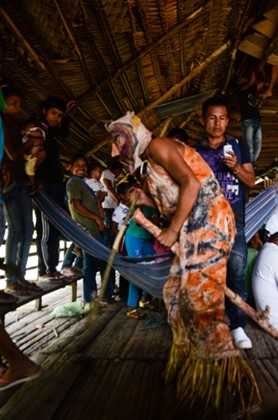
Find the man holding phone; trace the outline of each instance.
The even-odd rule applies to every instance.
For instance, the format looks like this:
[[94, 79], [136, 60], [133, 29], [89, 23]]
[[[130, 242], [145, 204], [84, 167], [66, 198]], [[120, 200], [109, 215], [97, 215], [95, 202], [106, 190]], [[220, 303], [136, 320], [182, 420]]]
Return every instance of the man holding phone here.
[[[244, 140], [239, 140], [226, 133], [226, 131], [229, 121], [227, 104], [224, 98], [215, 96], [204, 102], [202, 109], [202, 119], [201, 121], [205, 128], [207, 134], [207, 138], [201, 140], [195, 148], [209, 165], [213, 171], [223, 190], [226, 197], [229, 201], [234, 213], [237, 231], [234, 243], [227, 266], [227, 286], [246, 300], [247, 296], [244, 273], [247, 257], [247, 246], [244, 232], [245, 216], [245, 208], [244, 187], [252, 188], [255, 184], [255, 176], [253, 166], [251, 162], [249, 149], [247, 144]], [[230, 327], [235, 347], [243, 349], [248, 349], [252, 347], [252, 342], [244, 331], [247, 319], [245, 314], [229, 301], [227, 301], [226, 308], [230, 321]]]

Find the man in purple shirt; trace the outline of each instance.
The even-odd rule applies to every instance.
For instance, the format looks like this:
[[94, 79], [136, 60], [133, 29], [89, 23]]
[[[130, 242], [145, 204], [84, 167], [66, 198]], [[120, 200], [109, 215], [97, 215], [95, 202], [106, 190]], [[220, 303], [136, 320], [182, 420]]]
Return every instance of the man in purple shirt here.
[[[247, 259], [247, 248], [244, 230], [245, 216], [244, 211], [245, 207], [244, 192], [244, 187], [252, 188], [255, 183], [255, 176], [253, 166], [251, 162], [249, 150], [247, 143], [243, 140], [239, 140], [225, 133], [229, 122], [228, 111], [228, 107], [223, 97], [211, 97], [203, 104], [202, 111], [202, 121], [207, 133], [207, 138], [201, 140], [196, 147], [196, 149], [210, 166], [223, 190], [226, 197], [229, 201], [234, 213], [237, 230], [234, 243], [227, 266], [227, 286], [246, 300], [247, 296], [244, 272]], [[230, 326], [231, 332], [235, 346], [242, 349], [248, 349], [252, 347], [252, 342], [244, 331], [247, 320], [245, 314], [229, 301], [227, 301], [226, 308], [230, 321]], [[232, 146], [232, 151], [228, 152], [224, 155], [224, 150], [227, 145]]]

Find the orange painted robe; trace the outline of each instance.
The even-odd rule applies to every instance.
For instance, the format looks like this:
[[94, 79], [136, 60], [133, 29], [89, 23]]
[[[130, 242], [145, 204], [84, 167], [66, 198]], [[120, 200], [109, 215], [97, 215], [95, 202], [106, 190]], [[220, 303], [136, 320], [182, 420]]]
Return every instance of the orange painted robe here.
[[[201, 188], [199, 194], [189, 217], [183, 224], [179, 237], [179, 255], [175, 257], [164, 290], [164, 299], [168, 314], [168, 319], [174, 335], [173, 345], [192, 353], [192, 347], [196, 357], [201, 358], [226, 356], [239, 354], [233, 345], [229, 329], [224, 317], [224, 288], [226, 280], [226, 264], [234, 240], [235, 228], [233, 212], [210, 168], [198, 153], [190, 147], [185, 144], [184, 160], [201, 183]], [[147, 169], [147, 184], [149, 191], [159, 210], [165, 218], [170, 218], [175, 213], [179, 192], [179, 187], [161, 165], [148, 162]]]

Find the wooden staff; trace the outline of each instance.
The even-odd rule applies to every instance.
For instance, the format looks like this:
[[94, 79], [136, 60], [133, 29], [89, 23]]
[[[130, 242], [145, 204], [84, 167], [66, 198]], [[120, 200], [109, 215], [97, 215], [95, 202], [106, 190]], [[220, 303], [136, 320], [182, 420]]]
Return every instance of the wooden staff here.
[[91, 327], [94, 320], [100, 312], [100, 302], [104, 297], [104, 296], [109, 279], [110, 272], [112, 268], [115, 256], [118, 250], [121, 240], [128, 225], [128, 223], [134, 209], [135, 201], [133, 200], [131, 204], [120, 229], [115, 238], [110, 255], [109, 256], [107, 263], [102, 280], [100, 292], [98, 297], [91, 307], [89, 314], [87, 326]]
[[[225, 286], [224, 290], [225, 296], [229, 298], [234, 304], [254, 321], [263, 329], [274, 338], [278, 339], [278, 330], [270, 324], [267, 320], [268, 313], [270, 308], [267, 306], [264, 311], [260, 314], [244, 301], [241, 297], [226, 286]], [[158, 237], [161, 232], [161, 229], [155, 225], [148, 219], [147, 219], [139, 208], [137, 208], [134, 213], [133, 218], [136, 222], [142, 226], [147, 230], [156, 238]], [[171, 247], [171, 250], [174, 254], [179, 255], [179, 246], [177, 242]]]

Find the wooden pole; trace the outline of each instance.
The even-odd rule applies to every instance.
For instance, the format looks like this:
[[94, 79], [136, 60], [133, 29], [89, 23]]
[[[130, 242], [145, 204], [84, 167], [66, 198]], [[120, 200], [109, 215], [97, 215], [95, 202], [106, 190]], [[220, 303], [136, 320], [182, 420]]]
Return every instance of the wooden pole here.
[[76, 42], [72, 32], [64, 16], [61, 8], [57, 1], [58, 0], [53, 0], [54, 3], [60, 17], [62, 21], [66, 31], [68, 34], [73, 44], [75, 50], [79, 57], [80, 58], [82, 58], [82, 55], [78, 46]]
[[235, 39], [231, 54], [231, 59], [228, 70], [224, 87], [223, 89], [223, 93], [225, 93], [228, 85], [230, 81], [231, 76], [234, 64], [236, 58], [236, 54], [241, 38], [244, 28], [246, 21], [247, 14], [249, 10], [250, 5], [252, 1], [253, 0], [248, 0], [245, 6], [245, 8], [241, 17], [240, 23], [237, 32], [236, 39]]
[[[242, 299], [242, 298], [227, 287], [225, 287], [224, 290], [226, 296], [239, 308], [254, 321], [269, 334], [274, 338], [278, 339], [278, 330], [271, 325], [266, 319], [269, 311], [268, 306], [262, 314], [260, 314], [256, 311]], [[148, 219], [147, 219], [139, 208], [137, 208], [134, 213], [133, 218], [137, 223], [141, 225], [151, 233], [155, 238], [161, 233], [161, 229], [155, 225]], [[178, 255], [179, 251], [178, 243], [175, 243], [171, 248], [172, 252]]]
[[42, 70], [45, 70], [46, 68], [44, 64], [40, 59], [38, 55], [27, 40], [26, 40], [17, 27], [10, 17], [2, 7], [0, 5], [0, 12], [5, 20], [12, 31], [16, 36], [23, 44], [25, 48], [32, 57], [34, 60]]
[[87, 152], [86, 151], [85, 157], [87, 158], [93, 155], [95, 152], [108, 143], [111, 143], [111, 138], [106, 138], [106, 139], [102, 141], [95, 146]]
[[162, 126], [160, 124], [160, 126], [153, 130], [153, 133], [157, 132], [159, 127], [160, 131], [158, 135], [158, 137], [165, 137], [168, 130], [169, 126], [172, 121], [174, 117], [172, 116], [173, 117], [168, 117], [167, 119], [163, 121]]

